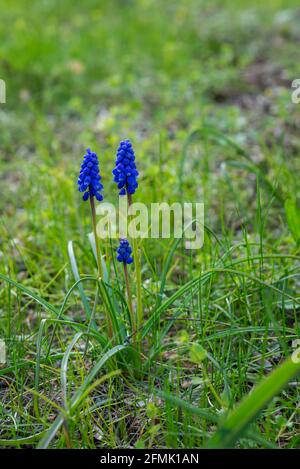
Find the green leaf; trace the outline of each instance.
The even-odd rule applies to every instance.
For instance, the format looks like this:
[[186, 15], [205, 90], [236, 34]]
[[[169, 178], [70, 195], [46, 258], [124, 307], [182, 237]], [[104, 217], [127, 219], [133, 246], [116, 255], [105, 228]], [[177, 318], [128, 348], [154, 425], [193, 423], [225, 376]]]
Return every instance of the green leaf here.
[[290, 198], [286, 200], [284, 205], [285, 209], [288, 226], [289, 229], [296, 243], [299, 243], [300, 239], [300, 211], [297, 206], [296, 201]]
[[[83, 383], [80, 387], [74, 394], [70, 402], [69, 407], [69, 412], [72, 412], [72, 409], [76, 408], [86, 390], [96, 376], [100, 370], [109, 359], [122, 350], [123, 350], [128, 346], [122, 345], [118, 345], [107, 351], [99, 360], [98, 360], [89, 373], [86, 377]], [[47, 431], [44, 436], [38, 444], [38, 448], [42, 449], [46, 449], [56, 435], [58, 431], [62, 425], [64, 420], [64, 416], [60, 413]]]
[[194, 363], [199, 364], [207, 357], [207, 351], [199, 344], [195, 343], [191, 345], [190, 350], [190, 361]]
[[227, 418], [223, 422], [218, 430], [212, 437], [209, 443], [209, 447], [216, 448], [224, 448], [233, 447], [240, 437], [244, 435], [245, 431], [250, 424], [259, 414], [264, 407], [270, 402], [272, 398], [280, 392], [294, 376], [300, 373], [300, 362], [297, 363], [290, 358], [272, 372], [268, 377], [263, 379], [254, 389], [250, 394], [246, 396], [236, 408], [228, 414]]
[[[215, 424], [219, 420], [217, 415], [210, 410], [200, 408], [194, 406], [188, 402], [169, 393], [162, 391], [158, 391], [157, 395], [166, 400], [170, 402], [174, 407], [178, 407], [187, 413], [193, 415], [197, 416], [210, 422]], [[245, 436], [250, 439], [258, 442], [266, 447], [273, 448], [277, 447], [261, 436], [248, 429]]]
[[[79, 283], [80, 277], [78, 270], [76, 259], [74, 251], [73, 242], [71, 239], [68, 243], [68, 253], [71, 265], [71, 268], [75, 279], [77, 283], [77, 285], [82, 301], [86, 315], [88, 319], [91, 319], [92, 312], [87, 298], [82, 285], [80, 281]], [[96, 329], [96, 324], [94, 320], [92, 320], [92, 327]]]
[[21, 284], [2, 274], [0, 274], [0, 279], [1, 279], [15, 287], [44, 307], [46, 310], [52, 313], [58, 317], [59, 313], [57, 309], [41, 297], [35, 293], [25, 287]]
[[31, 435], [27, 437], [18, 438], [14, 439], [0, 439], [0, 446], [10, 446], [8, 447], [14, 446], [18, 447], [21, 445], [28, 445], [33, 443], [44, 435], [45, 431], [43, 431], [36, 434]]

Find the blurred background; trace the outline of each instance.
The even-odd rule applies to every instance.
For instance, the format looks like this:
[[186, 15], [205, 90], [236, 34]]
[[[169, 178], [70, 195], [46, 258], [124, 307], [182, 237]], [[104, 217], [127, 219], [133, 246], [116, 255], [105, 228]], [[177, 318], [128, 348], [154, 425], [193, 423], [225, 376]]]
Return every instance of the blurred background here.
[[[232, 157], [232, 149], [220, 144], [191, 145], [185, 164], [185, 186], [179, 190], [178, 173], [182, 151], [191, 132], [206, 125], [231, 138], [250, 152], [252, 160], [263, 164], [263, 169], [275, 180], [280, 175], [282, 191], [288, 186], [293, 193], [298, 194], [297, 178], [293, 175], [299, 168], [298, 147], [299, 107], [291, 102], [291, 82], [300, 75], [299, 46], [299, 29], [300, 9], [296, 0], [247, 1], [189, 0], [119, 0], [54, 1], [2, 0], [0, 34], [0, 78], [6, 81], [7, 103], [0, 105], [0, 156], [2, 239], [17, 238], [26, 244], [35, 235], [34, 247], [43, 246], [50, 254], [65, 252], [66, 240], [80, 229], [83, 236], [86, 231], [84, 209], [76, 190], [76, 182], [81, 158], [86, 147], [90, 146], [100, 154], [106, 197], [114, 198], [116, 190], [112, 191], [111, 172], [119, 139], [126, 137], [131, 138], [137, 154], [141, 178], [139, 200], [178, 199], [180, 190], [188, 200], [203, 200], [205, 194], [208, 214], [212, 223], [220, 218], [220, 200], [226, 191], [226, 222], [230, 225], [236, 201], [234, 189], [223, 186], [222, 164]], [[236, 177], [236, 190], [242, 205], [251, 206], [251, 175], [242, 172], [243, 177]]]
[[[131, 447], [136, 444], [171, 448], [200, 446], [215, 428], [202, 417], [200, 421], [167, 403], [161, 414], [161, 427], [157, 426], [156, 412], [143, 406], [155, 386], [166, 382], [167, 389], [205, 409], [216, 405], [218, 412], [239, 401], [264, 376], [292, 352], [292, 340], [299, 336], [298, 309], [293, 299], [299, 291], [300, 201], [299, 170], [300, 104], [292, 103], [292, 81], [300, 78], [300, 0], [1, 0], [0, 45], [0, 79], [6, 82], [6, 104], [0, 104], [0, 320], [0, 335], [7, 343], [8, 368], [1, 370], [0, 445], [10, 445], [11, 438], [24, 437], [26, 445], [50, 424], [63, 400], [59, 381], [59, 359], [74, 331], [68, 326], [57, 329], [50, 358], [46, 333], [44, 342], [38, 332], [42, 318], [49, 317], [48, 309], [32, 300], [34, 292], [58, 309], [75, 282], [67, 251], [68, 241], [73, 240], [79, 276], [96, 273], [96, 265], [86, 236], [91, 230], [89, 204], [83, 203], [76, 182], [86, 147], [98, 152], [106, 202], [115, 202], [118, 194], [111, 175], [120, 139], [131, 138], [141, 179], [133, 201], [148, 202], [205, 202], [206, 233], [203, 249], [188, 252], [181, 248], [171, 249], [171, 240], [144, 240], [141, 248], [144, 317], [148, 318], [165, 297], [182, 290], [166, 308], [161, 324], [162, 360], [150, 360], [149, 389], [143, 386], [113, 386], [108, 395], [116, 400], [102, 413], [102, 403], [106, 401], [105, 385], [94, 401], [84, 400], [86, 412], [70, 422], [82, 436], [75, 441], [80, 447]], [[299, 387], [295, 382], [273, 402], [256, 425], [256, 433], [279, 446], [299, 447]], [[213, 356], [206, 368], [221, 399], [215, 401], [199, 371], [203, 358], [190, 360], [187, 343], [201, 339]], [[32, 407], [38, 339], [41, 352], [50, 360], [41, 368], [40, 391], [47, 397], [39, 417]], [[69, 383], [74, 390], [86, 372], [85, 352], [74, 355]], [[67, 316], [84, 324], [86, 318], [79, 292], [74, 291], [68, 301]], [[94, 302], [94, 282], [85, 282], [86, 304]], [[223, 264], [240, 269], [240, 275], [218, 271]], [[167, 322], [180, 312], [187, 319], [170, 326]], [[197, 285], [189, 282], [207, 271], [210, 275]], [[99, 359], [104, 349], [95, 346], [90, 359]], [[113, 240], [111, 253], [106, 245], [108, 265], [118, 243]], [[96, 317], [100, 332], [104, 323], [100, 306]], [[156, 344], [156, 318], [148, 341]], [[65, 446], [63, 433], [54, 445]], [[251, 447], [255, 443], [245, 441], [240, 447]], [[190, 381], [192, 371], [198, 380]], [[187, 363], [195, 363], [194, 372]]]

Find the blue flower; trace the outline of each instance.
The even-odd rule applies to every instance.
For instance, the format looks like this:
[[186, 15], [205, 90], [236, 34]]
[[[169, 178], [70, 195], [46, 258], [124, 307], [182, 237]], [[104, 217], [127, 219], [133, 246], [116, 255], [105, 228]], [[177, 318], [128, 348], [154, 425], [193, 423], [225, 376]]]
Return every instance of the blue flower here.
[[134, 194], [138, 186], [137, 179], [139, 174], [136, 168], [135, 161], [135, 155], [130, 140], [121, 141], [117, 151], [116, 166], [112, 173], [114, 176], [114, 182], [116, 182], [118, 187], [120, 190], [119, 195]]
[[86, 201], [91, 197], [95, 196], [98, 201], [103, 200], [103, 196], [100, 192], [103, 190], [103, 186], [101, 183], [101, 178], [99, 170], [99, 165], [98, 158], [97, 154], [93, 152], [88, 148], [84, 156], [78, 180], [78, 189], [80, 192], [84, 192], [82, 199]]
[[123, 262], [127, 264], [131, 264], [133, 261], [133, 259], [131, 255], [132, 253], [132, 249], [127, 239], [121, 239], [120, 242], [120, 244], [117, 250], [117, 259], [119, 262]]

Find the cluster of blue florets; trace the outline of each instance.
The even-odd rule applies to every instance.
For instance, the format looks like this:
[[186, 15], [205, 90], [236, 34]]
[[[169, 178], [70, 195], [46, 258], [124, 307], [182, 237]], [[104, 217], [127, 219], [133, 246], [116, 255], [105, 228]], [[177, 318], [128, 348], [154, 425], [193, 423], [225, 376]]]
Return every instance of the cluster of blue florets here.
[[132, 249], [127, 239], [121, 239], [120, 242], [119, 246], [117, 250], [117, 259], [119, 262], [123, 262], [127, 264], [131, 264], [133, 261], [133, 259], [131, 255], [132, 253]]
[[135, 155], [130, 140], [126, 140], [121, 142], [117, 151], [116, 164], [115, 168], [112, 172], [114, 176], [114, 182], [116, 182], [118, 187], [120, 190], [119, 195], [134, 194], [138, 186], [137, 179], [139, 174], [136, 168], [135, 161]]
[[101, 193], [103, 186], [101, 183], [101, 178], [99, 170], [99, 164], [97, 154], [93, 152], [88, 148], [84, 156], [78, 180], [78, 189], [80, 192], [84, 192], [83, 196], [83, 200], [86, 201], [91, 197], [95, 196], [98, 201], [103, 201], [103, 196]]
[[[120, 190], [119, 195], [134, 194], [138, 186], [137, 179], [139, 175], [135, 163], [135, 155], [130, 140], [121, 141], [117, 151], [116, 166], [112, 172], [114, 176], [114, 180], [117, 184]], [[97, 154], [88, 148], [82, 162], [80, 172], [78, 179], [78, 190], [84, 193], [82, 198], [85, 202], [90, 198], [95, 197], [99, 201], [103, 200], [101, 179]], [[132, 249], [127, 239], [121, 239], [117, 252], [117, 260], [126, 264], [133, 264]]]

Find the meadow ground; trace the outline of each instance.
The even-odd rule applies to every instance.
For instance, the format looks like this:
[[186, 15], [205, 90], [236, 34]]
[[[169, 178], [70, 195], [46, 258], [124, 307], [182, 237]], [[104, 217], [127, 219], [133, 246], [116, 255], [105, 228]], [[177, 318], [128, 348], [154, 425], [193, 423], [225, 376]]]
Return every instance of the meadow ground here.
[[[300, 104], [291, 103], [291, 82], [300, 76], [299, 45], [299, 2], [290, 0], [254, 1], [138, 0], [35, 1], [1, 1], [0, 48], [0, 78], [6, 80], [7, 102], [0, 105], [0, 216], [0, 333], [7, 346], [7, 357], [0, 370], [0, 447], [93, 448], [97, 447], [180, 448], [215, 446], [300, 448], [298, 365], [289, 361], [299, 338], [299, 274], [300, 270], [299, 153]], [[111, 176], [119, 140], [130, 137], [135, 149], [140, 178], [134, 201], [147, 202], [199, 201], [205, 203], [205, 241], [202, 250], [186, 251], [180, 241], [146, 239], [140, 242], [143, 320], [137, 353], [126, 340], [128, 325], [121, 265], [114, 265], [116, 241], [106, 242], [106, 285], [112, 300], [110, 314], [115, 315], [117, 323], [113, 339], [107, 337], [107, 313], [101, 299], [94, 309], [94, 320], [90, 320], [95, 298], [96, 264], [87, 234], [92, 230], [88, 204], [83, 203], [76, 184], [80, 165], [86, 146], [99, 153], [105, 200], [115, 202], [118, 194]], [[135, 266], [128, 267], [136, 309]]]

